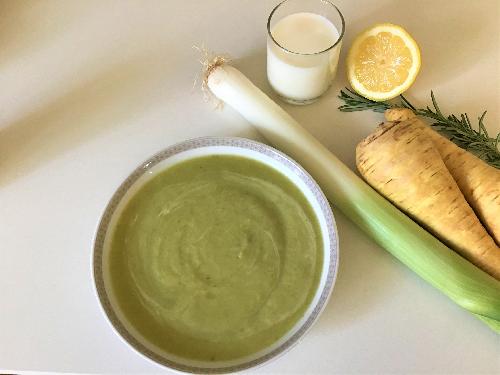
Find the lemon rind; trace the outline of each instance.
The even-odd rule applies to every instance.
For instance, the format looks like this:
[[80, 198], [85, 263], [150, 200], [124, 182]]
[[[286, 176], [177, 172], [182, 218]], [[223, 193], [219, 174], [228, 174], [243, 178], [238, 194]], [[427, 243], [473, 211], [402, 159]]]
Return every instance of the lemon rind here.
[[[347, 69], [348, 79], [353, 89], [359, 94], [371, 100], [378, 101], [389, 100], [399, 95], [408, 89], [414, 82], [419, 72], [421, 65], [421, 56], [419, 46], [410, 34], [400, 26], [389, 23], [382, 23], [371, 26], [356, 37], [349, 51], [347, 59]], [[412, 65], [408, 73], [408, 78], [400, 85], [387, 92], [379, 92], [366, 89], [356, 78], [354, 71], [354, 66], [353, 59], [358, 49], [360, 44], [366, 37], [376, 35], [382, 31], [390, 32], [395, 35], [400, 36], [409, 49], [413, 59], [416, 63]]]

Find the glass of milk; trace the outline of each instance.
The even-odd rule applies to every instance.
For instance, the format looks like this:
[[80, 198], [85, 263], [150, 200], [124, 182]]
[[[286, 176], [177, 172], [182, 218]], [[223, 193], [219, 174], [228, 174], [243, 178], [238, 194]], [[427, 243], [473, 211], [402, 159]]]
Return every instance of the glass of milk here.
[[345, 25], [344, 19], [338, 8], [328, 0], [285, 0], [275, 7], [269, 16], [267, 26], [268, 31], [267, 50], [267, 76], [272, 87], [282, 99], [290, 103], [303, 105], [311, 103], [316, 100], [328, 89], [331, 84], [336, 72]]

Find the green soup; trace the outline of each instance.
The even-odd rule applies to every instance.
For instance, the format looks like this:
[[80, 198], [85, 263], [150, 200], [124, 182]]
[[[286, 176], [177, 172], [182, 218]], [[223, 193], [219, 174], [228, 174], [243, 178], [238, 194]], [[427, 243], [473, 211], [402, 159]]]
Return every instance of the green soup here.
[[144, 184], [129, 201], [118, 219], [111, 241], [109, 268], [112, 289], [120, 310], [132, 326], [148, 341], [164, 351], [186, 358], [207, 361], [236, 359], [263, 349], [282, 337], [302, 316], [312, 300], [319, 282], [323, 260], [322, 237], [314, 211], [300, 190], [285, 176], [264, 164], [247, 158], [221, 155], [195, 158], [175, 165], [160, 173]]

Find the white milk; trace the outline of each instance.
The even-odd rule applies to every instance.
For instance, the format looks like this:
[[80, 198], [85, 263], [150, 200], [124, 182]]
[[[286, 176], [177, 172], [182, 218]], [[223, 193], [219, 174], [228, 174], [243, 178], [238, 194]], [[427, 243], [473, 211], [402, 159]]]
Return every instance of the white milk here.
[[317, 14], [304, 12], [292, 14], [285, 17], [272, 27], [271, 33], [275, 41], [282, 47], [288, 51], [283, 50], [268, 36], [267, 53], [267, 73], [270, 84], [279, 95], [294, 102], [306, 102], [317, 98], [327, 90], [335, 76], [340, 49], [340, 43], [333, 48], [323, 53], [317, 53], [324, 51], [333, 45], [339, 38], [339, 33], [333, 23], [323, 16]]

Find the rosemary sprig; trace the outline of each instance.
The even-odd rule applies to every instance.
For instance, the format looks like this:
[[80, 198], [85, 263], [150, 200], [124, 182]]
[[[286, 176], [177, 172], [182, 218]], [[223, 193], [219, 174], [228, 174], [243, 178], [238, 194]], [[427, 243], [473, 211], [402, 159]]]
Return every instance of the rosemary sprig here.
[[478, 129], [476, 130], [472, 125], [468, 115], [464, 113], [457, 116], [452, 114], [447, 116], [443, 114], [437, 102], [433, 92], [431, 90], [431, 97], [433, 108], [428, 106], [424, 109], [417, 109], [401, 94], [398, 101], [388, 102], [376, 102], [363, 97], [346, 87], [345, 91], [341, 89], [339, 97], [345, 102], [338, 109], [344, 112], [349, 112], [369, 110], [381, 113], [390, 108], [410, 108], [418, 115], [431, 119], [433, 127], [460, 147], [472, 152], [489, 164], [500, 169], [500, 153], [499, 149], [500, 139], [500, 133], [494, 138], [490, 137], [484, 125], [484, 121], [486, 110], [478, 119]]

